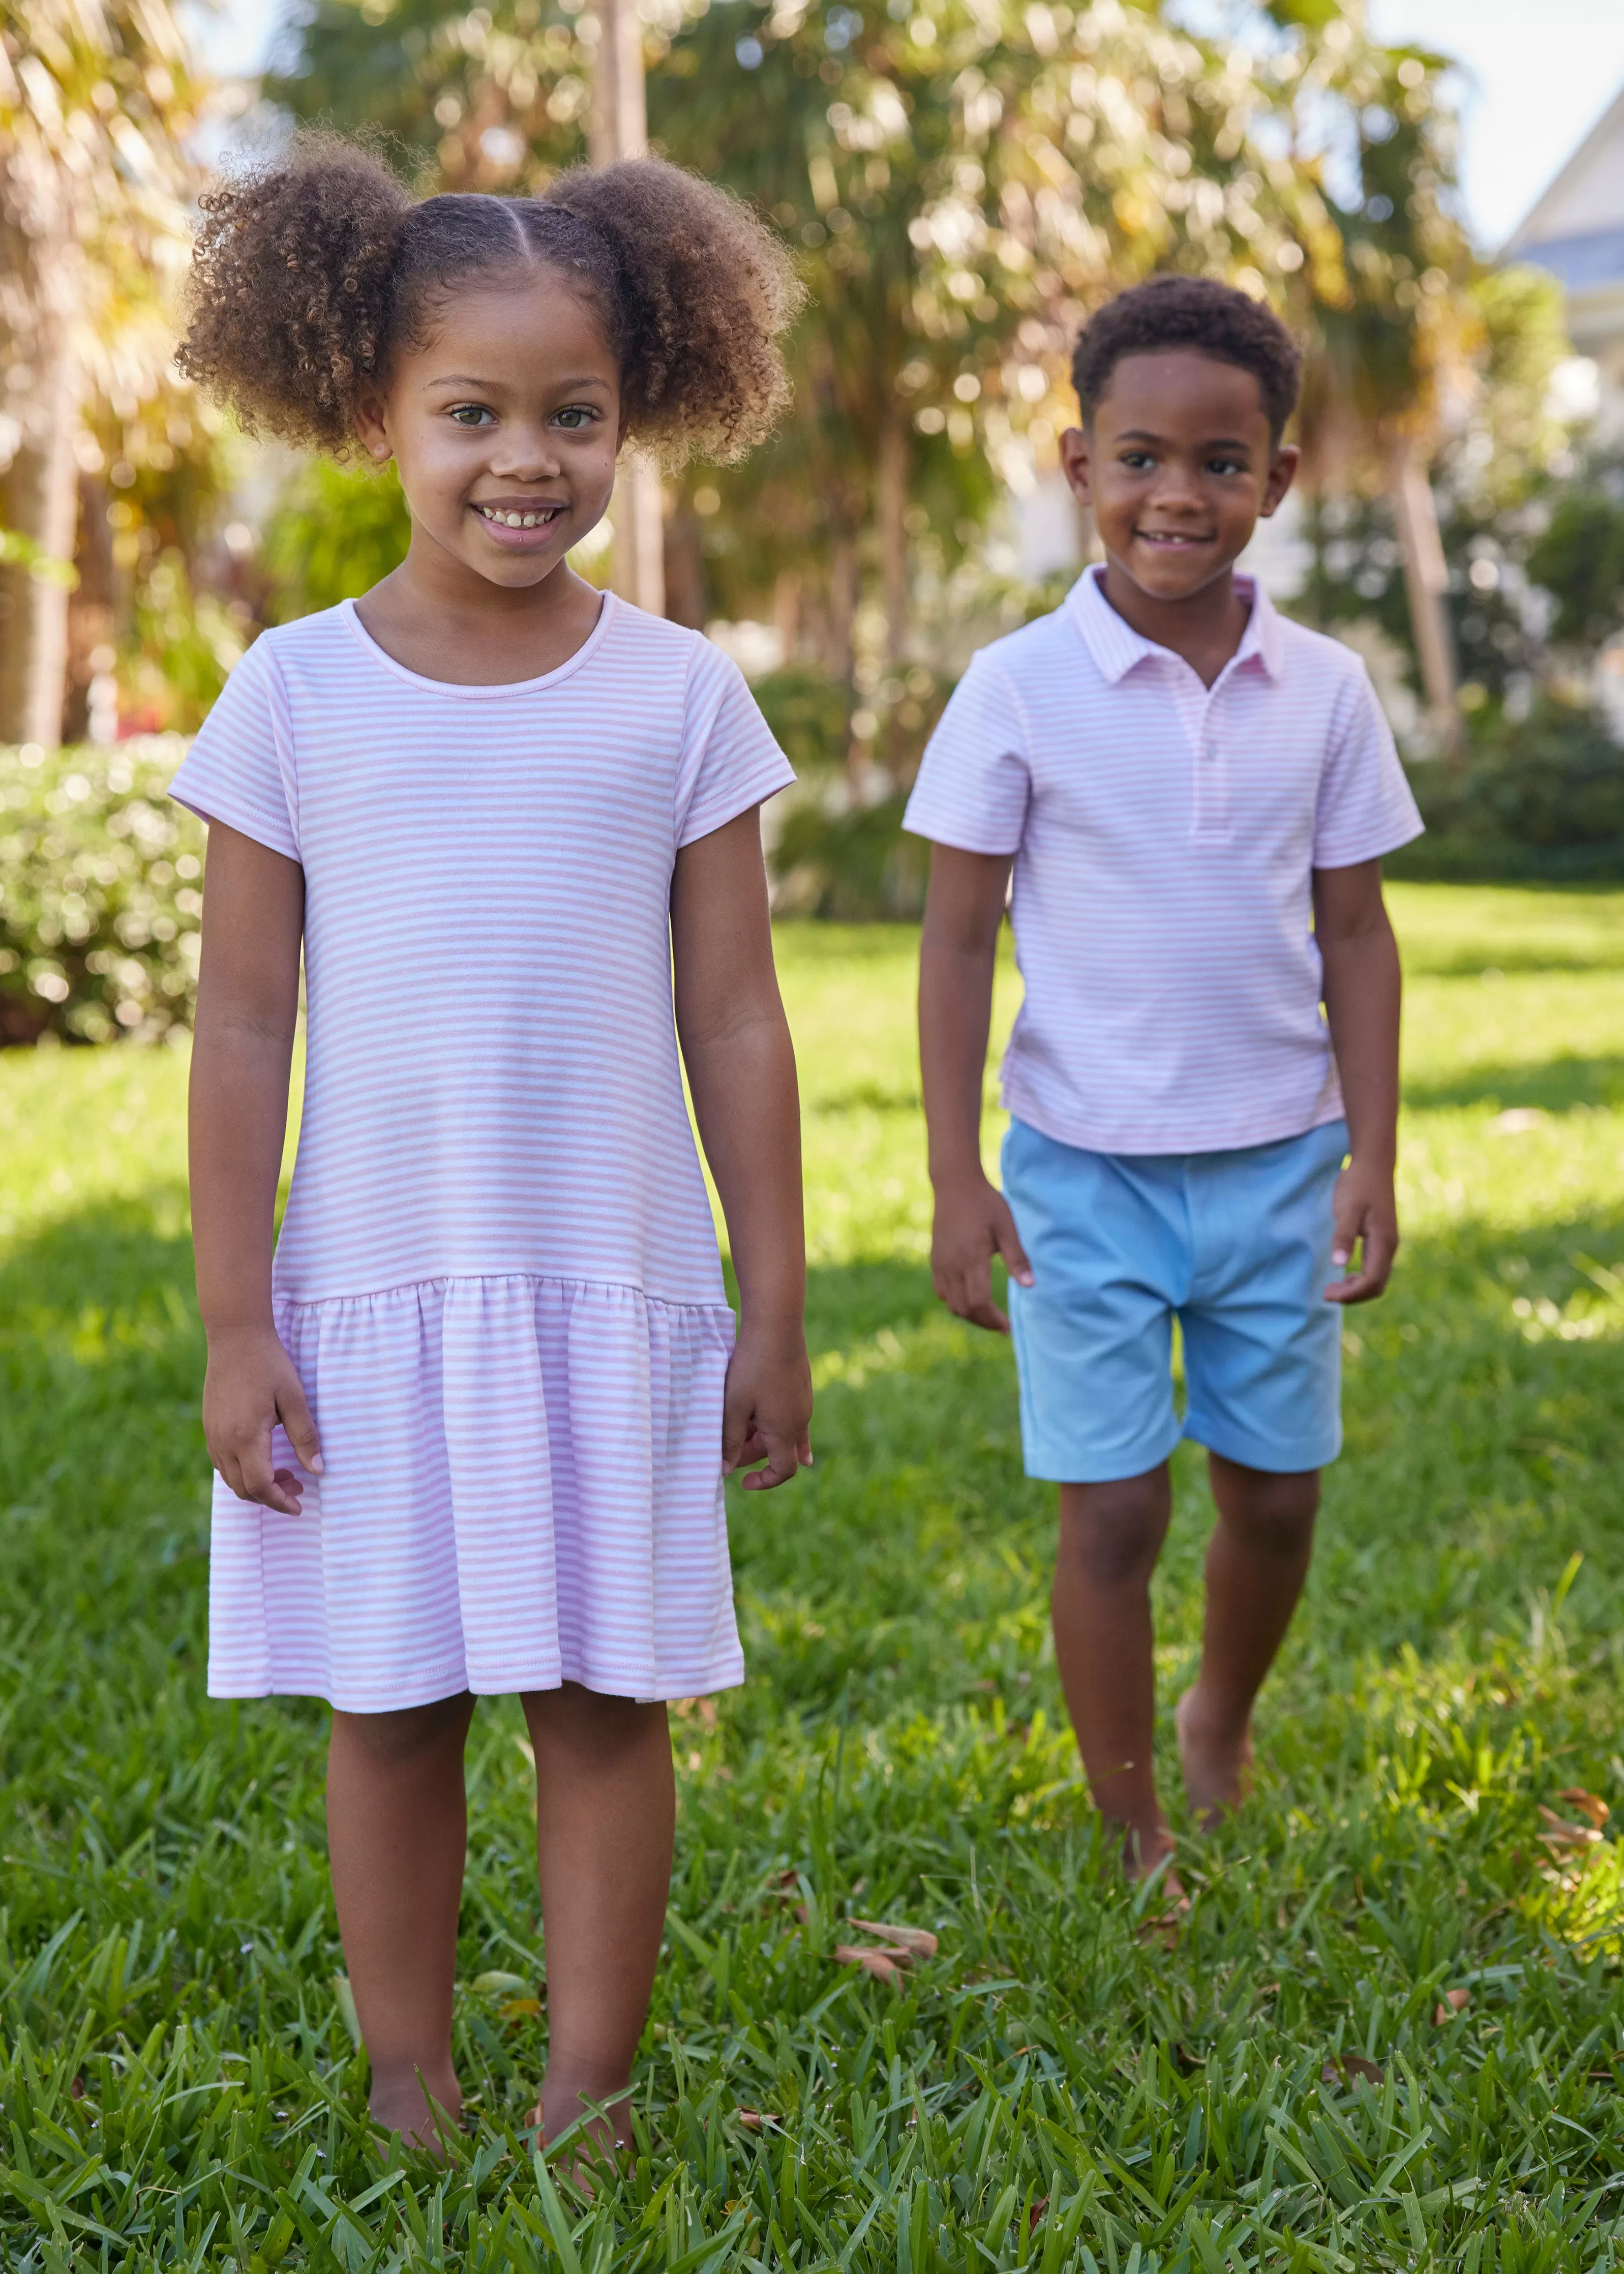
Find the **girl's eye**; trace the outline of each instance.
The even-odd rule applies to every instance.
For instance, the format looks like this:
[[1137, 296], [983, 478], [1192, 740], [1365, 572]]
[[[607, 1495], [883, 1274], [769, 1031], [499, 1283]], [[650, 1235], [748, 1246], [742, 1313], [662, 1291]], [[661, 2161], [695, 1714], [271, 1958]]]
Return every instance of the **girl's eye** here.
[[477, 427], [488, 423], [493, 423], [493, 414], [485, 406], [470, 404], [454, 407], [449, 415], [455, 422], [465, 427]]
[[568, 431], [579, 431], [581, 427], [594, 421], [596, 415], [589, 407], [577, 405], [566, 407], [555, 415], [555, 422]]
[[1154, 461], [1150, 453], [1143, 451], [1132, 451], [1124, 454], [1120, 463], [1134, 471], [1143, 470], [1153, 464]]

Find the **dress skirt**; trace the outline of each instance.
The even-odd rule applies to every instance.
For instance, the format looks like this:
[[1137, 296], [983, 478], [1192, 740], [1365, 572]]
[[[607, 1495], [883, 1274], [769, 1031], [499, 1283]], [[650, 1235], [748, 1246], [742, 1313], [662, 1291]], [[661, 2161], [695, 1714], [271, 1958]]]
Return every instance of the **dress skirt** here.
[[[217, 1477], [213, 1506], [209, 1690], [215, 1698], [308, 1693], [354, 1713], [400, 1710], [455, 1695], [548, 1690], [566, 1682], [647, 1702], [710, 1692], [744, 1679], [730, 1576], [720, 1465], [723, 1391], [735, 1323], [727, 1305], [665, 1303], [629, 1286], [516, 1274], [432, 1279], [363, 1296], [277, 1306], [277, 1326], [310, 1400], [323, 1452], [323, 1476], [302, 1475], [302, 1513], [289, 1517], [239, 1501]], [[300, 1469], [278, 1428], [274, 1465]]]

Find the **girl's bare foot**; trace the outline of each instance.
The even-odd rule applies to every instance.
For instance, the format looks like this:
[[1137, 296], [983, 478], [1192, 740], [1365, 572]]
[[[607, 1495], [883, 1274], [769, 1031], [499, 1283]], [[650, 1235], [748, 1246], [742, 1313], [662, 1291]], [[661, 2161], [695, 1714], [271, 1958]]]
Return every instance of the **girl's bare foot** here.
[[1203, 1712], [1199, 1683], [1182, 1696], [1176, 1709], [1176, 1730], [1187, 1798], [1196, 1819], [1208, 1828], [1242, 1801], [1251, 1790], [1253, 1754], [1249, 1726], [1244, 1724], [1237, 1736], [1216, 1728]]
[[454, 2083], [447, 2099], [432, 2097], [415, 2075], [409, 2082], [390, 2083], [375, 2080], [368, 2111], [379, 2133], [386, 2138], [397, 2135], [406, 2146], [427, 2151], [443, 2162], [448, 2159], [447, 2140], [461, 2129], [461, 2099]]

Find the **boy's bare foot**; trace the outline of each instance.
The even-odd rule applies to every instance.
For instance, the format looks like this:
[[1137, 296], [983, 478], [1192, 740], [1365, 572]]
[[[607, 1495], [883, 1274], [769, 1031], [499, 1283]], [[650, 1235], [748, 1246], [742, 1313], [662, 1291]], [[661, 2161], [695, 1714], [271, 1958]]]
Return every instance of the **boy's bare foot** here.
[[1188, 1909], [1188, 1899], [1171, 1861], [1177, 1845], [1166, 1824], [1159, 1819], [1148, 1826], [1124, 1825], [1124, 1873], [1131, 1886], [1139, 1887], [1154, 1878], [1167, 1912]]
[[1199, 1683], [1183, 1694], [1175, 1711], [1177, 1736], [1188, 1802], [1196, 1819], [1208, 1828], [1244, 1798], [1251, 1789], [1253, 1751], [1248, 1726], [1236, 1736], [1214, 1729], [1202, 1713]]

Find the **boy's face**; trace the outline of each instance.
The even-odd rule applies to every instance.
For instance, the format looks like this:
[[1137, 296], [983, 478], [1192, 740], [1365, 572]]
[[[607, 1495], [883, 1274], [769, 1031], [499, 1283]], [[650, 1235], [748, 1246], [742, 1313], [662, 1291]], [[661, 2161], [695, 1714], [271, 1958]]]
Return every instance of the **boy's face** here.
[[425, 340], [398, 358], [387, 395], [364, 405], [357, 422], [362, 442], [380, 462], [395, 456], [413, 523], [413, 544], [494, 584], [517, 590], [539, 585], [602, 516], [613, 489], [620, 422], [619, 373], [601, 321], [580, 291], [545, 267], [459, 291], [447, 301]]
[[1299, 456], [1296, 448], [1274, 442], [1257, 380], [1252, 373], [1189, 348], [1129, 355], [1116, 365], [1087, 428], [1070, 430], [1061, 437], [1061, 460], [1074, 494], [1090, 508], [1108, 559], [1149, 598], [1172, 603], [1192, 597], [1227, 574], [1250, 539], [1258, 519], [1273, 515], [1289, 488]]

